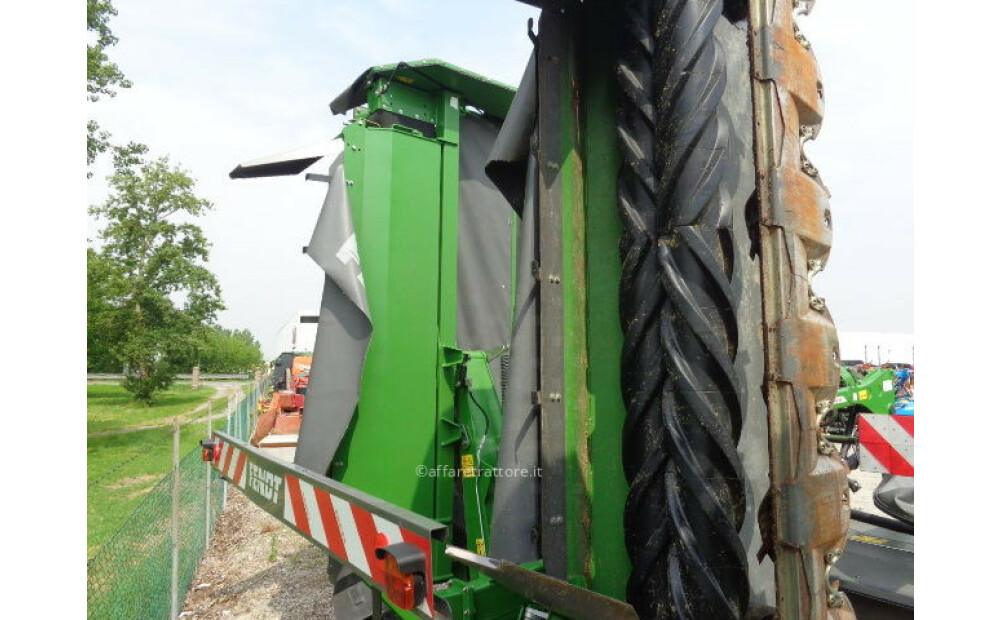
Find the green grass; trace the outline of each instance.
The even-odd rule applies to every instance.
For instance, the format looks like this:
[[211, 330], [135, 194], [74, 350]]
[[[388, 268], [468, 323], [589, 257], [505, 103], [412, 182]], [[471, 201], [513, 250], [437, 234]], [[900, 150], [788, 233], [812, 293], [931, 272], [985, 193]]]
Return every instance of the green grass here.
[[[87, 469], [88, 559], [124, 523], [126, 519], [171, 468], [173, 447], [172, 426], [161, 428], [89, 438]], [[186, 386], [174, 388], [157, 399], [151, 408], [129, 402], [122, 389], [114, 385], [88, 385], [88, 432], [148, 424], [170, 423], [172, 416], [188, 412], [215, 392], [212, 388], [192, 389]], [[181, 426], [180, 449], [182, 458], [207, 435], [204, 422]], [[213, 428], [223, 428], [226, 420], [221, 418], [213, 422]], [[220, 403], [215, 412], [222, 412], [226, 403]]]
[[[88, 558], [123, 524], [128, 516], [171, 468], [173, 446], [172, 427], [88, 439], [88, 536]], [[198, 441], [206, 436], [206, 428], [200, 424], [182, 426], [180, 442], [181, 457], [197, 446]], [[225, 419], [213, 421], [213, 428], [224, 428]]]
[[277, 557], [277, 538], [276, 534], [272, 532], [270, 535], [270, 549], [268, 557], [268, 562], [272, 563], [276, 561]]
[[[206, 402], [215, 391], [213, 387], [202, 387], [194, 389], [187, 385], [176, 385], [165, 391], [155, 394], [152, 407], [131, 401], [131, 395], [118, 385], [90, 384], [87, 387], [87, 433], [91, 433], [140, 426], [159, 424], [169, 424], [174, 416], [186, 414], [198, 406]], [[212, 399], [214, 403], [225, 399]]]

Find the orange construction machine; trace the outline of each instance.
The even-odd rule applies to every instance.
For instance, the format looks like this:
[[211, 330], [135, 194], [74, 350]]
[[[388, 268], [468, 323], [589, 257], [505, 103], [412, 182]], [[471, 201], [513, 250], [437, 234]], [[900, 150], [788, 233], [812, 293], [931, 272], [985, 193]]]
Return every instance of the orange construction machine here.
[[250, 442], [254, 446], [273, 448], [294, 448], [297, 443], [312, 362], [312, 356], [293, 356], [290, 365], [285, 366], [281, 381], [274, 383], [275, 388], [269, 399], [260, 402], [260, 415]]

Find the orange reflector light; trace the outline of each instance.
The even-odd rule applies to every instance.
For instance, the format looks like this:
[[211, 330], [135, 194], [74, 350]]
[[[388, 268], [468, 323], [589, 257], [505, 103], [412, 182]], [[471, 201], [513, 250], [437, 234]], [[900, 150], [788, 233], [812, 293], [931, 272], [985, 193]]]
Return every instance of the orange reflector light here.
[[391, 603], [405, 610], [410, 610], [422, 603], [426, 595], [425, 575], [426, 567], [426, 558], [420, 548], [410, 543], [401, 542], [376, 548], [376, 557], [384, 562], [382, 567], [385, 579], [385, 594]]
[[206, 462], [211, 462], [215, 461], [219, 458], [221, 443], [213, 440], [201, 440], [202, 454], [202, 460]]
[[395, 557], [386, 553], [384, 560], [384, 567], [386, 579], [386, 593], [390, 601], [395, 605], [405, 610], [413, 609], [416, 605], [418, 585], [416, 575], [409, 573], [404, 573], [400, 571]]

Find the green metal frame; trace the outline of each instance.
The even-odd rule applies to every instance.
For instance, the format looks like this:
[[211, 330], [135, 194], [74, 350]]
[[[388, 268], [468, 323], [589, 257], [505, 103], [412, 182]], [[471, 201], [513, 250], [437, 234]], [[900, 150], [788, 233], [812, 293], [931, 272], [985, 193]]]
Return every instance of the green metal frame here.
[[[439, 418], [450, 413], [451, 403], [438, 392], [438, 376], [442, 375], [439, 358], [439, 298], [435, 280], [442, 271], [440, 251], [441, 146], [435, 141], [396, 129], [379, 129], [357, 122], [344, 127], [344, 166], [374, 330], [364, 368], [358, 410], [334, 459], [331, 478], [447, 524], [452, 515], [438, 510], [436, 480], [416, 475], [417, 466], [436, 468], [439, 458], [435, 433]], [[446, 569], [449, 563], [441, 556], [434, 559]], [[395, 207], [405, 201], [407, 209]]]
[[581, 476], [591, 497], [600, 499], [591, 503], [588, 555], [581, 571], [591, 589], [621, 600], [625, 600], [625, 588], [631, 568], [624, 544], [624, 509], [627, 491], [622, 462], [621, 435], [626, 413], [619, 386], [622, 337], [618, 308], [621, 273], [619, 246], [622, 230], [617, 208], [617, 181], [621, 163], [614, 120], [617, 113], [617, 86], [614, 73], [615, 41], [608, 33], [621, 31], [615, 25], [622, 20], [622, 12], [612, 2], [583, 3], [581, 21], [582, 38], [588, 43], [580, 49], [580, 82], [586, 85], [580, 96], [582, 123], [585, 197], [583, 211], [585, 229], [583, 251], [586, 262], [586, 289], [581, 303], [586, 309], [586, 339], [589, 406], [586, 416], [574, 426], [584, 429], [589, 458]]
[[[345, 471], [333, 470], [334, 478], [452, 525], [452, 479], [438, 479], [429, 486], [414, 484], [409, 465], [422, 454], [426, 467], [461, 467], [469, 462], [456, 459], [455, 445], [469, 446], [466, 436], [485, 437], [476, 420], [476, 406], [462, 388], [459, 374], [469, 378], [477, 400], [488, 413], [491, 429], [499, 429], [500, 414], [484, 354], [454, 349], [457, 207], [457, 167], [460, 142], [456, 125], [465, 93], [443, 90], [427, 92], [429, 82], [409, 72], [414, 64], [377, 67], [365, 75], [367, 108], [355, 110], [354, 122], [344, 129], [346, 178], [362, 180], [350, 187], [361, 259], [372, 306], [374, 336], [365, 368], [359, 416], [337, 461]], [[625, 413], [618, 384], [621, 338], [617, 311], [620, 225], [615, 200], [619, 158], [613, 122], [615, 108], [610, 41], [592, 35], [577, 55], [577, 36], [606, 32], [606, 20], [619, 18], [614, 7], [599, 3], [562, 14], [560, 45], [557, 81], [551, 94], [558, 98], [558, 113], [541, 122], [557, 121], [554, 162], [559, 171], [551, 188], [559, 196], [561, 257], [552, 267], [562, 294], [564, 473], [565, 577], [572, 584], [623, 600], [630, 566], [624, 549], [622, 516], [626, 489], [620, 456], [620, 435]], [[450, 561], [439, 548], [434, 556], [435, 581], [452, 579], [450, 587], [436, 594], [450, 603], [454, 617], [518, 618], [527, 600]], [[490, 487], [480, 479], [462, 478], [468, 549], [482, 553], [488, 540]], [[427, 360], [394, 339], [420, 325], [420, 331], [436, 332], [438, 355], [436, 401], [427, 392], [423, 377], [395, 370], [407, 366], [400, 354], [423, 366]], [[398, 428], [398, 402], [416, 410], [418, 397], [421, 410], [436, 410], [437, 430], [433, 433], [425, 417], [407, 421], [405, 446], [393, 450], [393, 464], [382, 463], [377, 484], [368, 470], [370, 461], [382, 459], [387, 428]], [[384, 267], [405, 259], [394, 253], [409, 245], [416, 234], [441, 241], [436, 255], [430, 247], [406, 251], [407, 269], [440, 274], [437, 291], [422, 281], [423, 292], [409, 291], [417, 278], [407, 283]], [[400, 238], [398, 217], [390, 208], [406, 183], [397, 176], [404, 160], [429, 186], [413, 179], [405, 189], [411, 209], [420, 211], [423, 223]], [[437, 139], [427, 139], [414, 129], [365, 125], [376, 109], [436, 124]], [[437, 325], [431, 326], [430, 317], [392, 314], [391, 306], [400, 298], [412, 298], [409, 307], [437, 304]], [[425, 142], [436, 143], [441, 155], [418, 154]], [[440, 217], [434, 222], [434, 192], [440, 192]], [[472, 462], [487, 468], [495, 448], [490, 444], [490, 454]], [[488, 113], [497, 113], [497, 106], [472, 103]], [[476, 488], [487, 500], [467, 501]], [[580, 79], [592, 85], [580, 94]], [[384, 368], [375, 357], [393, 360]], [[373, 184], [387, 185], [371, 196]], [[542, 562], [526, 567], [544, 572]], [[478, 524], [480, 514], [488, 515], [481, 529]], [[426, 178], [439, 179], [436, 189]]]
[[[492, 117], [501, 119], [505, 116], [513, 98], [513, 89], [509, 86], [437, 59], [429, 59], [371, 67], [365, 72], [346, 90], [331, 103], [331, 109], [337, 113], [358, 107], [367, 103], [370, 110], [385, 109], [419, 120], [427, 121], [427, 116], [416, 116], [421, 110], [407, 105], [417, 103], [409, 96], [416, 92], [436, 94], [446, 90], [458, 95], [463, 107], [469, 105]], [[426, 108], [422, 112], [431, 111]], [[394, 89], [395, 93], [387, 92]]]
[[[343, 163], [373, 330], [364, 365], [358, 407], [328, 473], [336, 483], [451, 528], [451, 542], [483, 556], [489, 544], [493, 498], [492, 468], [497, 466], [502, 409], [489, 367], [491, 353], [457, 348], [458, 184], [461, 115], [475, 113], [502, 120], [512, 100], [514, 89], [433, 59], [371, 68], [330, 105], [335, 112], [353, 112], [343, 132]], [[622, 334], [618, 324], [619, 238], [621, 230], [615, 197], [620, 161], [613, 120], [615, 113], [612, 41], [606, 37], [608, 20], [621, 19], [617, 7], [599, 1], [545, 13], [539, 36], [539, 107], [540, 230], [545, 237], [539, 269], [542, 283], [542, 481], [543, 487], [542, 560], [521, 566], [622, 601], [629, 569], [623, 538], [623, 513], [626, 491], [621, 459], [621, 430], [625, 414], [618, 383]], [[452, 618], [509, 619], [522, 617], [531, 595], [501, 586], [471, 563], [452, 560], [441, 541], [432, 544], [434, 583], [449, 585], [433, 593], [450, 605]], [[511, 224], [511, 282], [516, 274], [514, 255], [518, 223], [516, 216]], [[464, 523], [465, 541], [454, 540], [457, 522]], [[535, 594], [544, 597], [569, 595], [562, 591]], [[395, 609], [405, 619], [416, 615]]]
[[849, 368], [841, 367], [840, 374], [843, 386], [838, 389], [837, 396], [831, 408], [835, 410], [853, 407], [862, 407], [873, 413], [889, 414], [891, 406], [896, 402], [895, 380], [894, 370], [882, 368], [873, 369], [864, 376], [856, 376]]
[[[513, 89], [437, 61], [375, 67], [361, 77], [365, 106], [354, 110], [352, 120], [344, 129], [344, 167], [374, 331], [363, 369], [359, 408], [335, 457], [330, 475], [333, 479], [454, 528], [460, 517], [464, 523], [467, 549], [482, 554], [488, 546], [493, 488], [492, 471], [497, 462], [502, 412], [485, 353], [457, 349], [457, 281], [460, 115], [481, 111], [503, 117], [513, 96]], [[448, 602], [456, 618], [476, 609], [480, 618], [511, 618], [525, 605], [523, 599], [446, 556], [443, 543], [433, 546], [434, 582], [451, 581], [451, 586], [434, 594]], [[376, 123], [378, 109], [406, 118], [388, 127]], [[455, 484], [462, 486], [462, 515], [455, 514]], [[433, 127], [433, 137], [427, 136], [427, 123]], [[340, 99], [359, 96], [349, 92]], [[413, 615], [396, 609], [405, 618]]]

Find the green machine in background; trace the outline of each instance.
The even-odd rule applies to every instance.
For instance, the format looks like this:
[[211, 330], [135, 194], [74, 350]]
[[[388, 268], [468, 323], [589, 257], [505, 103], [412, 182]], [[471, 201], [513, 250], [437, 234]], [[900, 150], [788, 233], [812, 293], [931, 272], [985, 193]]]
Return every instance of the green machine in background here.
[[874, 368], [864, 374], [854, 369], [844, 366], [840, 368], [841, 386], [832, 407], [834, 410], [855, 407], [865, 412], [888, 414], [897, 397], [895, 383], [895, 370], [891, 368]]

